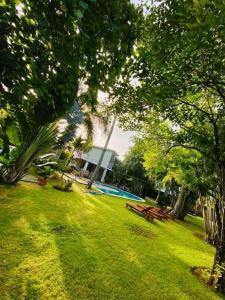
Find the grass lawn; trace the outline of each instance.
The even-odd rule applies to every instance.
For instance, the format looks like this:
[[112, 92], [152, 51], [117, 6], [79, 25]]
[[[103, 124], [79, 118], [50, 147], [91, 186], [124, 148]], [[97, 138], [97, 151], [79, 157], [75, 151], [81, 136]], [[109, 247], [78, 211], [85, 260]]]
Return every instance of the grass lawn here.
[[74, 192], [66, 193], [55, 190], [50, 186], [42, 187], [28, 183], [22, 183], [15, 187], [6, 187], [0, 186], [0, 299], [115, 299], [142, 299], [222, 299], [222, 297], [213, 293], [200, 282], [198, 278], [191, 274], [190, 268], [194, 266], [211, 266], [213, 261], [214, 249], [202, 240], [203, 231], [201, 218], [188, 217], [186, 222], [160, 222], [150, 223], [134, 213], [125, 209], [125, 200], [108, 196], [91, 195], [82, 192], [83, 187], [79, 185], [74, 185]]

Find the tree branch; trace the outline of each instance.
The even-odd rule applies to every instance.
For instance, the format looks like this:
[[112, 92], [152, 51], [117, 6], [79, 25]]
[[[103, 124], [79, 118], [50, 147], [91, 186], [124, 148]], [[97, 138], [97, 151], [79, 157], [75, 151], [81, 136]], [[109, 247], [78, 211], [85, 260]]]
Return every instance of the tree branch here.
[[221, 88], [217, 85], [209, 84], [208, 85], [204, 85], [205, 88], [210, 88], [216, 92], [217, 94], [217, 96], [221, 97], [223, 101], [224, 104], [225, 100], [225, 95]]
[[196, 150], [197, 151], [208, 158], [214, 161], [215, 162], [216, 160], [208, 154], [197, 147], [196, 146], [192, 146], [183, 144], [174, 144], [170, 146], [166, 152], [167, 153], [169, 153], [173, 148], [177, 147], [181, 147], [192, 150]]
[[194, 108], [199, 111], [206, 115], [211, 122], [212, 120], [210, 113], [207, 112], [196, 105], [187, 101], [183, 100], [178, 98], [179, 99], [175, 99], [180, 102], [181, 102], [181, 103]]
[[193, 128], [189, 128], [183, 125], [180, 125], [180, 128], [188, 132], [194, 132], [192, 133], [200, 136], [205, 135], [205, 133], [199, 131]]

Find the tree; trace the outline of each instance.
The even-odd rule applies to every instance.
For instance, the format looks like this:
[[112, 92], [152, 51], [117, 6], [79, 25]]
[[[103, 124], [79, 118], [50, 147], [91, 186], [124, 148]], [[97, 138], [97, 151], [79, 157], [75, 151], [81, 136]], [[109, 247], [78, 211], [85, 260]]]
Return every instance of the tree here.
[[[126, 57], [130, 55], [132, 47], [137, 35], [138, 10], [127, 0], [119, 1], [102, 1], [88, 0], [87, 3], [83, 1], [56, 1], [52, 2], [40, 1], [38, 7], [34, 0], [5, 3], [1, 4], [2, 17], [1, 22], [1, 37], [2, 35], [1, 60], [3, 64], [1, 70], [1, 105], [10, 104], [15, 110], [19, 105], [20, 111], [29, 105], [29, 112], [34, 123], [49, 123], [69, 111], [71, 106], [78, 96], [81, 102], [90, 103], [94, 108], [98, 89], [106, 90], [113, 82], [119, 74]], [[87, 91], [79, 96], [79, 88], [81, 84], [87, 85]]]
[[121, 160], [117, 158], [116, 158], [114, 163], [112, 172], [108, 172], [106, 175], [106, 182], [113, 184], [117, 186], [121, 186], [124, 185], [124, 181], [126, 177], [126, 171], [124, 166]]
[[155, 187], [153, 181], [149, 178], [143, 165], [144, 161], [142, 153], [141, 153], [136, 145], [133, 145], [126, 154], [124, 159], [123, 162], [123, 166], [125, 170], [126, 174], [125, 178], [126, 182], [126, 186], [128, 186], [129, 190], [133, 192], [135, 194], [137, 194], [143, 197], [147, 196], [150, 197], [154, 197], [156, 194]]
[[121, 161], [117, 159], [114, 164], [113, 171], [108, 174], [107, 179], [110, 183], [120, 186], [134, 193], [143, 197], [147, 196], [152, 197], [156, 196], [156, 192], [154, 188], [154, 184], [147, 175], [143, 165], [144, 160], [143, 159], [143, 155], [135, 145], [128, 150], [127, 154], [126, 152], [125, 158]]
[[[169, 119], [177, 130], [170, 148], [181, 147], [198, 151], [204, 158], [208, 173], [213, 174], [214, 186], [216, 193], [215, 213], [217, 226], [216, 241], [216, 253], [213, 268], [211, 282], [216, 282], [216, 289], [225, 293], [225, 188], [225, 160], [224, 156], [225, 150], [224, 132], [225, 128], [225, 99], [224, 95], [225, 77], [224, 72], [225, 28], [223, 22], [225, 14], [225, 3], [221, 1], [186, 1], [168, 0], [151, 7], [146, 19], [142, 41], [136, 51], [137, 55], [127, 63], [127, 69], [131, 74], [117, 85], [117, 92], [113, 95], [117, 100], [115, 107], [117, 111], [119, 107], [125, 117], [130, 112], [138, 118], [143, 117], [153, 110], [158, 111], [161, 115], [161, 120]], [[131, 84], [130, 78], [135, 78], [135, 84]]]
[[[69, 1], [65, 0], [47, 1], [42, 0], [37, 3], [32, 0], [27, 1], [4, 1], [0, 3], [1, 18], [0, 23], [0, 31], [1, 41], [0, 58], [2, 62], [0, 70], [0, 107], [9, 112], [9, 117], [4, 120], [3, 131], [3, 153], [9, 153], [9, 141], [7, 133], [8, 126], [17, 125], [22, 142], [21, 150], [26, 143], [31, 141], [31, 135], [35, 139], [41, 127], [56, 121], [70, 112], [76, 100], [80, 106], [86, 105], [94, 109], [97, 102], [97, 94], [99, 89], [106, 91], [116, 80], [127, 57], [132, 53], [133, 45], [137, 37], [139, 18], [141, 11], [127, 0], [120, 1], [104, 0]], [[85, 92], [80, 91], [83, 84], [86, 88]]]
[[[94, 129], [94, 125], [101, 126], [106, 133], [108, 129], [109, 117], [108, 112], [104, 111], [102, 105], [96, 105], [94, 112], [89, 106], [81, 107], [77, 104], [79, 103], [75, 102], [69, 114], [64, 118], [67, 122], [66, 128], [60, 137], [58, 141], [58, 158], [64, 147], [70, 143], [72, 143], [75, 149], [86, 151], [90, 150], [92, 146], [93, 142]], [[82, 135], [79, 131], [82, 124]]]
[[[136, 138], [136, 147], [143, 156], [144, 161], [143, 165], [149, 177], [157, 183], [159, 189], [165, 188], [165, 193], [171, 195], [172, 197], [170, 205], [174, 206], [172, 213], [177, 219], [183, 220], [188, 212], [193, 206], [198, 197], [202, 192], [204, 186], [204, 191], [210, 187], [208, 178], [205, 173], [203, 156], [195, 150], [178, 147], [173, 148], [169, 151], [172, 142], [173, 144], [174, 130], [171, 126], [171, 123], [167, 121], [163, 122], [157, 119], [158, 114], [150, 114], [149, 117], [150, 121], [139, 127], [139, 137]], [[174, 198], [177, 198], [175, 205], [172, 205]], [[178, 194], [178, 186], [180, 190]]]

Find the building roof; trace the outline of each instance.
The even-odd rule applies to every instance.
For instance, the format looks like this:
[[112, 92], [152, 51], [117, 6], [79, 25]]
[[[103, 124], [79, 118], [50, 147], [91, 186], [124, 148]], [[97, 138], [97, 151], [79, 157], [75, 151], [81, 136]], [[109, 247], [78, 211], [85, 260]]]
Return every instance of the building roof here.
[[[114, 153], [116, 155], [114, 156], [119, 156], [119, 155], [115, 150], [107, 148], [106, 151], [109, 151]], [[92, 149], [93, 148], [95, 148], [103, 150], [105, 148], [102, 147], [93, 145]]]

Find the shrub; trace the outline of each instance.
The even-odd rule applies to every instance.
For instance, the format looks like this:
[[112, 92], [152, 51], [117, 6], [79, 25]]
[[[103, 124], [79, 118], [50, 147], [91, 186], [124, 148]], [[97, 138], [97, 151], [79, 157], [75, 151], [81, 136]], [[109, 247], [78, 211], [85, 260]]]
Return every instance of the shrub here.
[[37, 174], [40, 176], [42, 176], [47, 179], [50, 175], [52, 175], [54, 171], [51, 167], [47, 166], [45, 166], [43, 167], [37, 171]]
[[171, 200], [168, 195], [167, 195], [163, 192], [160, 191], [158, 195], [157, 202], [158, 206], [163, 207], [161, 208], [166, 208], [164, 207], [170, 206], [171, 202]]
[[52, 178], [56, 180], [57, 181], [61, 181], [62, 180], [62, 176], [58, 171], [54, 171], [53, 176], [52, 174]]
[[61, 191], [67, 192], [71, 191], [72, 184], [73, 182], [69, 180], [64, 180], [59, 183], [53, 186], [53, 188], [58, 190]]

